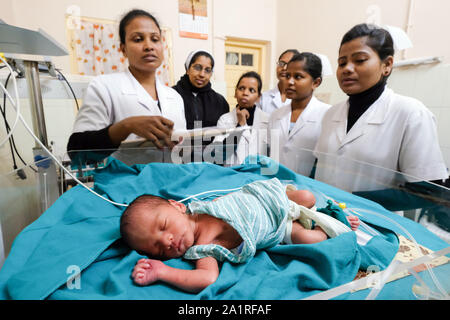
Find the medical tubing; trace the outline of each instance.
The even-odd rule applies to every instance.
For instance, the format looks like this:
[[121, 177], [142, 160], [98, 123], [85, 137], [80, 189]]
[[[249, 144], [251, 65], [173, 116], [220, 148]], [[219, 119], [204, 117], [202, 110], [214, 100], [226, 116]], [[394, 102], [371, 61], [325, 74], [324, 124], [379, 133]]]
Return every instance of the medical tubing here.
[[[421, 300], [427, 300], [431, 299], [440, 300], [444, 300], [444, 299], [448, 300], [449, 298], [448, 296], [446, 297], [436, 293], [429, 288], [428, 286], [422, 279], [416, 271], [412, 268], [408, 268], [408, 272], [413, 275], [416, 279], [420, 286], [414, 284], [412, 288], [413, 295], [417, 298]], [[426, 295], [426, 298], [424, 299], [418, 296], [418, 294]]]
[[20, 111], [20, 106], [18, 90], [16, 79], [14, 72], [10, 65], [0, 56], [0, 60], [3, 62], [10, 72], [10, 75], [11, 73], [13, 79], [14, 89], [16, 97], [16, 103], [15, 103], [7, 90], [0, 81], [0, 85], [2, 89], [10, 101], [16, 111], [16, 117], [13, 125], [11, 128], [10, 132], [9, 132], [4, 140], [0, 142], [0, 148], [9, 140], [13, 133], [18, 123]]
[[192, 195], [181, 200], [179, 200], [179, 202], [183, 202], [201, 195], [213, 192], [227, 192], [236, 191], [242, 189], [242, 187], [238, 187], [238, 188], [227, 189], [219, 190], [220, 189], [214, 190], [210, 190], [206, 191], [193, 195]]
[[[394, 224], [400, 228], [413, 242], [418, 252], [422, 252], [417, 242], [413, 236], [407, 231], [407, 229], [402, 226], [394, 220], [390, 218], [376, 212], [360, 208], [352, 208], [352, 210], [357, 210], [362, 211], [368, 213], [374, 214]], [[449, 295], [446, 292], [442, 287], [428, 263], [424, 263], [434, 283], [439, 290], [445, 297]]]
[[377, 283], [374, 287], [369, 293], [365, 299], [366, 300], [374, 300], [379, 293], [384, 287], [384, 286], [397, 267], [398, 264], [401, 264], [401, 262], [397, 260], [394, 260], [388, 267], [380, 276], [379, 283]]
[[[372, 280], [380, 276], [378, 272], [356, 280], [355, 280], [334, 288], [307, 297], [303, 300], [328, 300], [353, 290], [357, 290], [365, 286], [369, 286], [373, 285]], [[408, 262], [400, 263], [396, 266], [395, 271], [397, 273], [401, 272], [422, 264], [426, 262], [431, 261], [439, 257], [449, 254], [450, 250], [450, 247], [448, 247], [429, 254], [412, 261]], [[381, 274], [386, 271], [380, 271]]]
[[[402, 226], [398, 223], [392, 219], [385, 216], [374, 211], [364, 209], [360, 208], [348, 208], [348, 210], [356, 211], [360, 211], [368, 213], [373, 214], [394, 224], [400, 228], [413, 242], [418, 252], [422, 252], [417, 242], [413, 236]], [[424, 263], [432, 279], [436, 286], [441, 292], [444, 296], [448, 296], [448, 295], [442, 287], [440, 283], [436, 278], [436, 277], [434, 273], [431, 269], [428, 263]], [[326, 198], [326, 199], [333, 200], [333, 199], [329, 197], [322, 193], [320, 194]], [[382, 288], [381, 286], [380, 291]], [[389, 265], [388, 268], [389, 270]], [[391, 271], [393, 270], [392, 268]], [[369, 295], [370, 297], [370, 292]]]
[[[35, 135], [26, 122], [23, 118], [21, 114], [19, 109], [17, 109], [13, 103], [13, 106], [16, 110], [17, 116], [21, 121], [26, 129], [30, 134], [36, 141], [61, 168], [72, 178], [79, 184], [90, 192], [104, 200], [114, 205], [119, 206], [127, 207], [129, 205], [115, 202], [108, 199], [104, 197], [88, 187], [78, 179], [66, 168], [62, 165], [59, 161], [46, 147]], [[6, 94], [12, 103], [12, 99], [9, 93], [4, 86], [0, 83], [1, 88]], [[17, 85], [16, 87], [16, 97], [18, 101], [18, 97], [19, 98], [17, 90]], [[0, 57], [5, 64], [12, 70], [9, 66], [6, 61], [5, 61]], [[13, 73], [13, 79], [15, 84], [15, 76]]]

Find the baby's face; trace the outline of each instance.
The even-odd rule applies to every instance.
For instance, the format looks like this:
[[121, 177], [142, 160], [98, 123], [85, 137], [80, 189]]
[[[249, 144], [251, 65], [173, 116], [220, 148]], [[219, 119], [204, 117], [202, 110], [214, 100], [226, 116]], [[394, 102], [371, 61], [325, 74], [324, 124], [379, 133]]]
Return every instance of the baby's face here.
[[136, 251], [143, 253], [149, 256], [163, 260], [181, 257], [194, 243], [195, 222], [190, 215], [186, 214], [186, 207], [182, 204], [172, 200], [168, 204], [159, 206], [151, 212], [143, 208], [136, 223], [136, 228], [137, 240], [135, 246]]

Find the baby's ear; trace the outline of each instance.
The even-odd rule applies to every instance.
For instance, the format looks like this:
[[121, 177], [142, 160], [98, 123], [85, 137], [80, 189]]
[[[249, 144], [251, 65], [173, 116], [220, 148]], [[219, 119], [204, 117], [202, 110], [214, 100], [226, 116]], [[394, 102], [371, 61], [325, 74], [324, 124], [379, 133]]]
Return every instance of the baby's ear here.
[[186, 207], [183, 203], [170, 199], [168, 200], [170, 204], [179, 210], [183, 213], [186, 213]]

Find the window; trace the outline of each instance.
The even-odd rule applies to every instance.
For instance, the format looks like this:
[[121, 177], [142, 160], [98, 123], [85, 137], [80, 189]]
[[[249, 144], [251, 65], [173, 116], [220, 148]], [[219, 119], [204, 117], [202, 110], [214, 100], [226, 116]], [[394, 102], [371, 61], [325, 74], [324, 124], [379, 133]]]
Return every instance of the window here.
[[244, 66], [253, 66], [253, 54], [241, 54], [241, 65]]
[[229, 65], [239, 65], [239, 53], [235, 52], [227, 52], [226, 55], [226, 64]]

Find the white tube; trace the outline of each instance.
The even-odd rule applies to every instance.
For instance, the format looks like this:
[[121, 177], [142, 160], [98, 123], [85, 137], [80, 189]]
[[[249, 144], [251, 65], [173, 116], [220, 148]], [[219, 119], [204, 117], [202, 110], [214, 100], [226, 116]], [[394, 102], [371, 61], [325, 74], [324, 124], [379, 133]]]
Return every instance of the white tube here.
[[189, 200], [189, 199], [197, 197], [197, 196], [213, 192], [229, 192], [236, 191], [241, 189], [243, 188], [239, 187], [237, 188], [230, 189], [218, 190], [210, 190], [206, 191], [193, 195], [190, 196], [179, 201], [179, 202], [183, 202]]
[[[401, 225], [392, 219], [389, 218], [383, 215], [376, 212], [359, 208], [358, 209], [352, 208], [353, 210], [357, 210], [377, 215], [377, 216], [382, 218], [398, 226], [409, 237], [413, 242], [416, 248], [416, 249], [419, 253], [422, 252], [417, 242], [413, 236]], [[443, 289], [440, 283], [437, 279], [433, 271], [429, 265], [428, 263], [424, 263], [434, 283], [439, 290], [444, 296], [448, 296], [447, 292]]]

